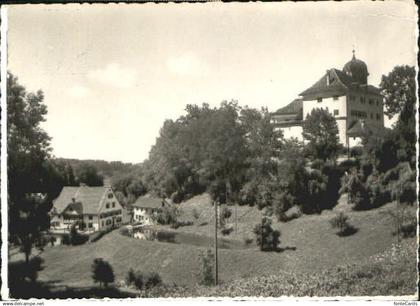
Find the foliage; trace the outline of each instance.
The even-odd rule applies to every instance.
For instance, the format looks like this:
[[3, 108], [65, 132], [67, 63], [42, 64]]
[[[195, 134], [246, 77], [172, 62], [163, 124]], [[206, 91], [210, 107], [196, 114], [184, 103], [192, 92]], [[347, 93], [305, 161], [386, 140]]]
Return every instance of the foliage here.
[[415, 68], [406, 65], [404, 66], [396, 66], [387, 76], [383, 75], [380, 85], [381, 92], [384, 97], [385, 112], [388, 116], [390, 118], [401, 113], [407, 106], [412, 107], [415, 105], [416, 97], [415, 93], [416, 87], [415, 77], [416, 75]]
[[205, 251], [200, 252], [199, 259], [201, 267], [198, 273], [197, 274], [198, 281], [200, 284], [208, 286], [214, 284], [215, 280], [214, 269], [214, 255], [210, 248]]
[[112, 186], [114, 191], [115, 191], [120, 203], [124, 204], [124, 206], [130, 205], [135, 202], [138, 197], [144, 195], [146, 192], [146, 188], [143, 183], [141, 178], [141, 174], [131, 172], [127, 174], [122, 174], [112, 177]]
[[89, 236], [80, 234], [76, 228], [76, 224], [73, 224], [70, 230], [69, 235], [69, 241], [71, 245], [80, 245], [86, 242], [89, 238]]
[[60, 190], [60, 186], [54, 180], [57, 174], [50, 160], [50, 138], [41, 127], [41, 123], [45, 121], [45, 117], [47, 113], [47, 106], [43, 103], [44, 97], [43, 92], [28, 93], [24, 87], [18, 83], [18, 78], [8, 72], [7, 79], [7, 117], [8, 177], [9, 241], [18, 245], [25, 254], [26, 262], [29, 263], [29, 258], [33, 245], [41, 239], [41, 232], [49, 227], [49, 221], [48, 212], [52, 205], [51, 200]]
[[393, 235], [397, 236], [398, 241], [403, 238], [415, 237], [417, 232], [418, 222], [416, 217], [416, 213], [415, 209], [411, 207], [404, 203], [398, 205], [396, 209], [388, 210], [388, 213], [391, 217], [394, 229], [392, 232]]
[[222, 228], [221, 232], [223, 236], [224, 235], [225, 236], [230, 235], [233, 230], [233, 227], [225, 227], [226, 228]]
[[302, 135], [304, 139], [308, 141], [306, 148], [308, 155], [315, 159], [329, 160], [334, 160], [337, 156], [340, 147], [338, 137], [338, 127], [335, 118], [326, 110], [314, 108], [304, 121]]
[[246, 246], [248, 246], [253, 243], [254, 239], [250, 237], [245, 237], [244, 236], [243, 241]]
[[99, 282], [101, 288], [103, 282], [104, 284], [107, 288], [109, 283], [113, 283], [115, 278], [113, 270], [111, 265], [106, 261], [105, 261], [101, 258], [95, 258], [92, 265], [92, 277], [95, 283]]
[[79, 182], [82, 183], [86, 184], [88, 186], [103, 186], [104, 181], [104, 177], [100, 174], [98, 172], [97, 168], [92, 164], [80, 164], [75, 170], [76, 175]]
[[139, 271], [140, 270], [135, 271], [132, 269], [130, 269], [127, 274], [126, 281], [127, 285], [134, 286], [137, 290], [150, 289], [154, 287], [162, 284], [162, 282], [161, 278], [159, 274], [155, 272], [146, 273]]
[[337, 235], [342, 236], [348, 236], [353, 234], [358, 230], [348, 222], [348, 216], [347, 216], [342, 212], [340, 212], [340, 213], [331, 219], [330, 218], [330, 223], [332, 227], [338, 229]]
[[285, 212], [280, 212], [282, 213], [278, 214], [278, 220], [283, 222], [287, 222], [300, 217], [302, 214], [302, 213], [301, 209], [297, 206], [294, 206]]
[[156, 214], [152, 215], [153, 220], [160, 224], [164, 225], [168, 225], [167, 224], [176, 226], [178, 222], [179, 216], [179, 210], [177, 206], [173, 205], [174, 206], [165, 206], [159, 209], [159, 210]]
[[271, 225], [272, 223], [271, 219], [266, 216], [263, 216], [261, 223], [256, 225], [253, 230], [256, 237], [256, 242], [260, 247], [261, 251], [277, 251], [278, 249], [280, 233], [278, 230], [273, 230]]

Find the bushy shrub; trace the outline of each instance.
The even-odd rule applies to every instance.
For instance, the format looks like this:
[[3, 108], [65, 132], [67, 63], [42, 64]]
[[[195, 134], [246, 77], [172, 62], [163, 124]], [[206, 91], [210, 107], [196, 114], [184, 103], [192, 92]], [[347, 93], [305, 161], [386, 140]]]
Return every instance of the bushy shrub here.
[[176, 228], [180, 225], [178, 224], [177, 226], [179, 214], [178, 208], [174, 205], [172, 206], [166, 206], [161, 208], [153, 217], [154, 220], [160, 224], [165, 225], [171, 224], [172, 225]]
[[70, 235], [69, 234], [65, 234], [63, 235], [62, 236], [62, 244], [65, 245], [71, 245]]
[[155, 272], [144, 272], [138, 271], [140, 270], [135, 271], [132, 269], [130, 269], [127, 274], [126, 279], [126, 283], [130, 286], [134, 286], [136, 289], [141, 290], [146, 289], [150, 289], [161, 284], [162, 284], [162, 280], [159, 274]]
[[400, 228], [400, 232], [403, 238], [415, 237], [417, 233], [417, 229], [418, 225], [417, 218], [413, 217], [411, 217], [406, 221], [401, 224]]
[[261, 223], [256, 225], [254, 228], [254, 233], [256, 236], [256, 242], [260, 247], [261, 251], [277, 251], [278, 249], [280, 233], [278, 230], [274, 230], [271, 226], [272, 221], [266, 216], [264, 216]]
[[288, 218], [285, 215], [286, 211], [287, 211], [296, 204], [296, 199], [292, 194], [287, 191], [282, 191], [284, 192], [279, 193], [274, 202], [273, 209], [274, 214], [276, 215], [279, 221], [283, 221]]
[[131, 236], [127, 227], [123, 226], [125, 227], [120, 228], [119, 233], [120, 231], [120, 234], [124, 236], [131, 237]]
[[230, 235], [233, 230], [233, 228], [231, 227], [226, 227], [222, 229], [221, 232], [224, 236]]
[[253, 238], [248, 237], [244, 237], [243, 239], [244, 243], [244, 245], [248, 246], [253, 243], [254, 239], [253, 241]]
[[332, 227], [338, 229], [337, 235], [340, 236], [348, 236], [353, 234], [358, 231], [355, 227], [348, 223], [348, 216], [341, 212], [336, 216], [334, 217], [329, 221]]
[[200, 284], [208, 286], [214, 284], [215, 280], [214, 271], [214, 255], [210, 248], [205, 251], [207, 252], [201, 252], [199, 256], [200, 265], [200, 269], [197, 274], [198, 281]]
[[278, 216], [278, 220], [283, 222], [287, 222], [300, 217], [302, 214], [302, 213], [301, 209], [297, 206], [294, 206], [290, 208], [290, 209], [283, 213], [279, 215]]
[[76, 228], [77, 227], [73, 225], [71, 228], [69, 235], [70, 243], [72, 245], [79, 245], [83, 244], [89, 240], [89, 236], [87, 235], [83, 235], [78, 232]]

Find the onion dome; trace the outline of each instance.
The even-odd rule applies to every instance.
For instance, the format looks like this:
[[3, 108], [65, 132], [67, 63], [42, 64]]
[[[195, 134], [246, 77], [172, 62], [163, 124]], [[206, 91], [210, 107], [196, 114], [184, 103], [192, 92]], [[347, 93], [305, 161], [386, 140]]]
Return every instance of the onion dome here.
[[357, 60], [355, 56], [355, 52], [353, 49], [353, 56], [351, 60], [345, 64], [343, 68], [343, 72], [347, 75], [352, 78], [352, 81], [361, 84], [367, 84], [367, 78], [369, 74], [368, 72], [367, 65], [362, 61], [358, 59]]

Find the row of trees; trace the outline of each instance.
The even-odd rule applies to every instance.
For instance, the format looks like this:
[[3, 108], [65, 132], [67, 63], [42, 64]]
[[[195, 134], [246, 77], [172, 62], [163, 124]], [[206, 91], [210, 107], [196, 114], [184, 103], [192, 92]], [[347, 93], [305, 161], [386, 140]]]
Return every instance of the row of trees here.
[[[133, 202], [135, 198], [147, 191], [162, 197], [172, 198], [177, 203], [196, 194], [208, 191], [216, 203], [234, 203], [256, 205], [260, 208], [265, 208], [279, 216], [293, 205], [300, 205], [305, 212], [316, 212], [331, 205], [334, 200], [327, 199], [334, 187], [337, 195], [338, 188], [331, 182], [338, 182], [335, 161], [339, 148], [337, 134], [338, 130], [334, 118], [323, 110], [314, 110], [308, 117], [304, 127], [305, 137], [309, 144], [305, 147], [302, 142], [285, 140], [280, 130], [275, 129], [270, 120], [270, 115], [267, 109], [258, 110], [246, 107], [241, 109], [236, 101], [224, 102], [217, 108], [211, 108], [207, 103], [201, 106], [187, 105], [186, 114], [175, 121], [171, 120], [165, 121], [155, 145], [152, 148], [148, 159], [134, 173], [116, 178], [113, 182], [114, 188], [118, 191], [123, 202]], [[316, 169], [309, 171], [305, 170], [308, 156], [318, 160]], [[326, 126], [320, 133], [319, 124]]]

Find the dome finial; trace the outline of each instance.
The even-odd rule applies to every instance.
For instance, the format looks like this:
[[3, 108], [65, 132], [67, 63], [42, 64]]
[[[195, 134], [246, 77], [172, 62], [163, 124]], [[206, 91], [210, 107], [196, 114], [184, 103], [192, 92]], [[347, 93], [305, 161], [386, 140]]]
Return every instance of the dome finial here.
[[353, 59], [355, 59], [355, 49], [353, 44], [353, 50], [352, 51], [353, 55]]

